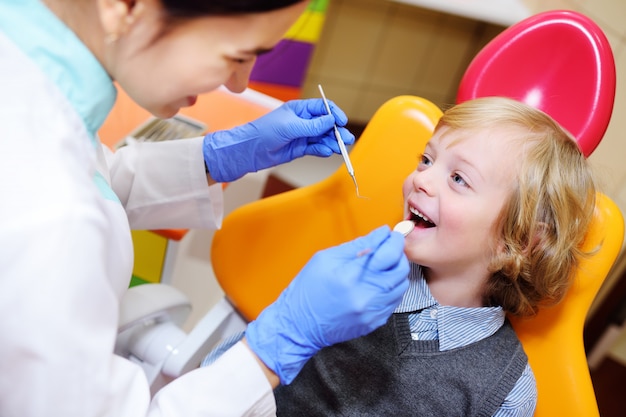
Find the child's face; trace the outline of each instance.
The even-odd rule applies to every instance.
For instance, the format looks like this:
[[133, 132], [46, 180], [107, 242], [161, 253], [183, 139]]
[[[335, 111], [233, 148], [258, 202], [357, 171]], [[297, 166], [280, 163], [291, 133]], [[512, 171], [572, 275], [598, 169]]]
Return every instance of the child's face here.
[[429, 268], [429, 276], [453, 274], [458, 277], [463, 273], [488, 277], [487, 266], [492, 255], [494, 224], [505, 202], [511, 194], [519, 165], [520, 146], [504, 129], [464, 130], [454, 130], [443, 126], [433, 136], [427, 145], [416, 171], [409, 175], [402, 186], [405, 204], [405, 218], [413, 219], [417, 226], [405, 239], [405, 252], [410, 260]]

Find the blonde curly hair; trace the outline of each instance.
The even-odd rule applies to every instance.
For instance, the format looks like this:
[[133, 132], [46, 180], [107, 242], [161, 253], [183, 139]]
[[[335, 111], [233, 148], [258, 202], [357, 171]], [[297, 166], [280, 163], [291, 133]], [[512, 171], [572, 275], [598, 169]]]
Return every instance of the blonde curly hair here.
[[539, 306], [556, 303], [562, 299], [571, 284], [579, 260], [585, 255], [580, 249], [595, 208], [596, 185], [591, 169], [573, 137], [545, 113], [518, 101], [500, 97], [490, 97], [471, 100], [453, 107], [445, 112], [437, 127], [446, 126], [452, 129], [487, 129], [498, 126], [506, 126], [512, 137], [521, 141], [520, 168], [516, 178], [516, 186], [504, 206], [497, 220], [492, 259], [489, 269], [492, 274], [486, 285], [484, 299], [485, 305], [500, 305], [508, 313], [519, 316], [530, 316], [537, 313]]

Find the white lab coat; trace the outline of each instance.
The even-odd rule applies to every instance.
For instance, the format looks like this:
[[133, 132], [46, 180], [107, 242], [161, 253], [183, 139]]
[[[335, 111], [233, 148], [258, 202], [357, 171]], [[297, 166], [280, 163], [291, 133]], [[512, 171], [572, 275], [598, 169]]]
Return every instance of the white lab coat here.
[[[131, 276], [133, 255], [130, 228], [217, 227], [221, 221], [221, 187], [207, 187], [201, 149], [201, 138], [138, 146], [113, 153], [100, 145], [95, 134], [113, 102], [98, 95], [107, 81], [94, 58], [35, 0], [3, 0], [0, 11], [0, 339], [0, 417], [59, 417], [220, 416], [272, 415], [276, 412], [271, 388], [247, 347], [239, 343], [213, 366], [197, 369], [166, 386], [151, 400], [147, 381], [140, 367], [112, 353], [116, 335], [119, 303]], [[74, 62], [81, 66], [73, 72], [68, 70]]]

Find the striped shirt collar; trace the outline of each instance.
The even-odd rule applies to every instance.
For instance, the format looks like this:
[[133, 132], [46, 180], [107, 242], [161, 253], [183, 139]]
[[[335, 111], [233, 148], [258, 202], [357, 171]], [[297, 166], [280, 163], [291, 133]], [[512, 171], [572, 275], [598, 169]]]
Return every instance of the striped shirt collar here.
[[406, 292], [400, 305], [396, 308], [395, 313], [408, 313], [424, 311], [428, 312], [432, 318], [436, 318], [440, 349], [442, 351], [448, 350], [467, 345], [490, 336], [498, 330], [504, 322], [505, 314], [501, 307], [489, 307], [469, 308], [440, 305], [432, 295], [424, 278], [421, 266], [412, 262], [409, 277], [409, 288]]

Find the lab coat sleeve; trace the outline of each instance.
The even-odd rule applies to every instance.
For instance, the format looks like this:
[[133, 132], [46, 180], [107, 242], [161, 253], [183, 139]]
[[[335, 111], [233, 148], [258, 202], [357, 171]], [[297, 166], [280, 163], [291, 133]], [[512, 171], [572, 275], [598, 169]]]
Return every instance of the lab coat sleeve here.
[[208, 187], [202, 150], [202, 137], [158, 142], [137, 142], [112, 152], [107, 147], [104, 151], [109, 173], [111, 186], [125, 208], [131, 229], [197, 228], [212, 229], [220, 226], [222, 218], [223, 200], [221, 183]]
[[160, 390], [154, 397], [149, 417], [194, 416], [196, 415], [232, 417], [249, 416], [275, 416], [276, 408], [272, 388], [248, 347], [244, 343], [239, 342], [220, 357], [216, 362], [209, 366], [196, 369], [175, 380]]

